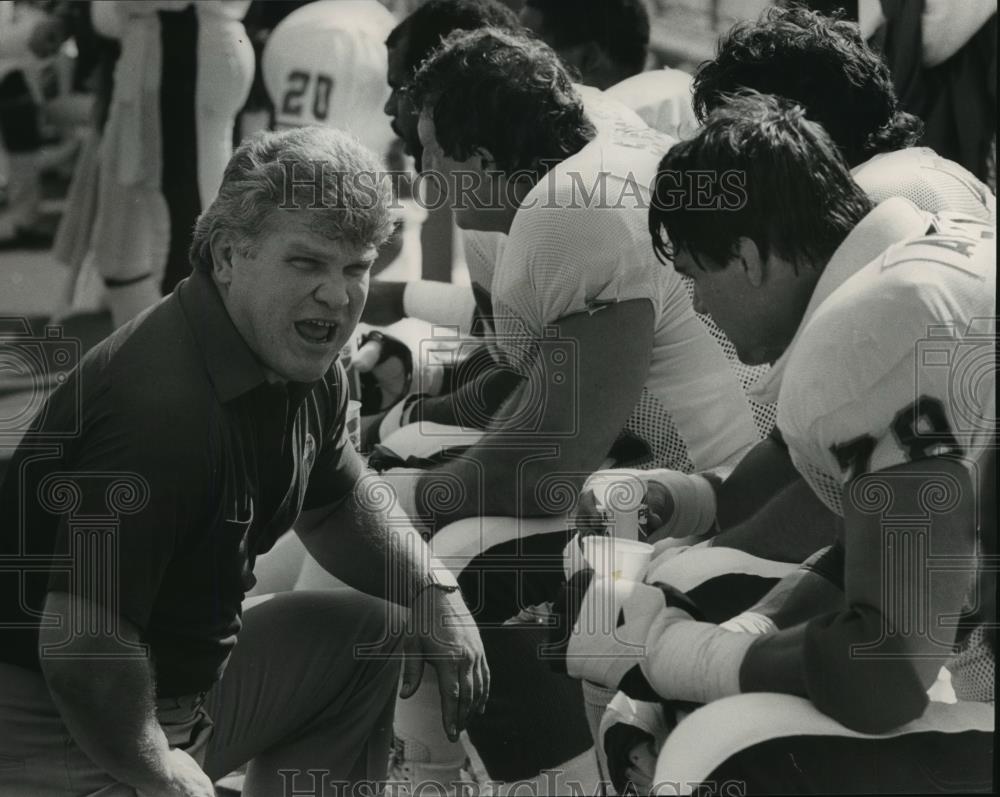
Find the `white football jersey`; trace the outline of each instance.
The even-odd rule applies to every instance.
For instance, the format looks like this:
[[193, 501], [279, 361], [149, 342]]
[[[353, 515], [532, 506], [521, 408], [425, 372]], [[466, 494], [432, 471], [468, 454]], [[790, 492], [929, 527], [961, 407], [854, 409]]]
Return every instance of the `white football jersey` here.
[[[989, 444], [995, 429], [995, 347], [996, 281], [995, 228], [982, 222], [947, 215], [933, 216], [898, 198], [883, 203], [861, 222], [830, 261], [794, 340], [786, 354], [778, 402], [778, 423], [796, 466], [820, 498], [834, 511], [840, 513], [843, 486], [857, 475], [948, 452], [975, 458]], [[852, 262], [842, 254], [854, 245], [852, 238], [869, 236], [873, 226], [883, 224], [888, 216], [903, 235], [870, 262]]]
[[[939, 156], [929, 148], [913, 147], [876, 156], [852, 169], [852, 177], [876, 205], [895, 197], [904, 198], [921, 210], [932, 214], [955, 213], [995, 225], [995, 197], [989, 189], [962, 166]], [[892, 236], [897, 234], [895, 223], [889, 223], [880, 229], [873, 225], [860, 226], [836, 255], [857, 264], [874, 259], [896, 240]], [[751, 386], [750, 393], [754, 406], [776, 402], [787, 357], [782, 357]]]
[[942, 157], [927, 147], [913, 147], [878, 155], [856, 167], [852, 172], [854, 179], [876, 204], [895, 196], [908, 199], [921, 209], [934, 214], [949, 212], [964, 214], [996, 225], [996, 198], [988, 187], [958, 163]]
[[[843, 487], [856, 476], [943, 454], [955, 454], [975, 463], [995, 444], [996, 310], [996, 230], [985, 222], [948, 215], [932, 216], [900, 197], [883, 202], [859, 224], [827, 265], [793, 342], [785, 354], [778, 403], [778, 421], [795, 466], [827, 506], [841, 515]], [[993, 701], [995, 658], [980, 625], [947, 664], [959, 700]], [[873, 260], [850, 258], [847, 251], [860, 251], [884, 235], [884, 228], [894, 228], [896, 239]]]
[[641, 127], [646, 124], [639, 115], [620, 101], [612, 97], [606, 92], [591, 86], [580, 84], [573, 84], [574, 88], [582, 99], [586, 115], [595, 126], [598, 136], [608, 135], [624, 127]]
[[700, 126], [692, 105], [692, 75], [679, 69], [666, 68], [642, 72], [608, 88], [604, 93], [609, 97], [618, 101], [638, 114], [647, 125], [676, 139], [683, 140], [692, 137]]
[[[666, 467], [686, 471], [734, 463], [759, 440], [749, 404], [725, 355], [693, 310], [687, 287], [671, 266], [659, 263], [651, 246], [647, 221], [651, 184], [659, 162], [673, 140], [646, 127], [599, 137], [550, 171], [527, 195], [499, 252], [499, 262], [493, 276], [492, 293], [498, 345], [516, 364], [532, 341], [543, 341], [559, 320], [584, 312], [597, 314], [608, 305], [638, 299], [651, 301], [655, 319], [653, 351], [646, 385], [621, 435], [640, 443], [644, 453], [631, 462], [637, 467]], [[617, 343], [626, 351], [630, 343], [624, 340]]]
[[278, 126], [292, 127], [315, 124], [334, 127], [350, 133], [375, 152], [385, 155], [394, 136], [383, 110], [390, 91], [386, 83], [387, 51], [384, 42], [396, 24], [393, 15], [376, 0], [319, 0], [297, 10], [284, 19], [270, 35], [262, 57], [262, 76], [275, 108]]
[[[487, 311], [489, 303], [489, 294], [492, 284], [494, 271], [507, 236], [502, 233], [473, 230], [461, 230], [463, 249], [471, 283], [481, 310]], [[639, 116], [620, 102], [609, 97], [599, 89], [575, 83], [574, 88], [582, 99], [586, 115], [595, 126], [598, 137], [612, 136], [632, 128], [640, 129], [646, 125]]]
[[[511, 234], [520, 237], [516, 246], [507, 235], [468, 230], [462, 234], [472, 287], [484, 315], [503, 315], [498, 355], [520, 335], [534, 337], [559, 318], [584, 310], [586, 303], [651, 297], [659, 319], [649, 383], [624, 432], [641, 440], [651, 452], [640, 467], [669, 467], [687, 471], [731, 463], [773, 427], [775, 407], [737, 396], [732, 386], [744, 392], [762, 375], [763, 369], [741, 364], [730, 341], [708, 317], [693, 314], [689, 285], [681, 284], [684, 297], [677, 294], [676, 273], [656, 260], [647, 229], [648, 190], [659, 161], [676, 140], [651, 128], [620, 101], [592, 87], [577, 86], [587, 114], [597, 129], [597, 140], [545, 177], [532, 196], [548, 190], [555, 176], [560, 203], [580, 199], [603, 178], [609, 197], [635, 200], [629, 213], [604, 207], [578, 208], [556, 216], [541, 209], [520, 212]], [[730, 373], [722, 373], [719, 356], [721, 351]], [[573, 295], [568, 302], [556, 298], [559, 292]], [[704, 394], [716, 396], [715, 402], [703, 402]], [[574, 225], [579, 224], [587, 235], [577, 235]], [[748, 406], [751, 411], [751, 427], [746, 426]], [[523, 236], [521, 224], [531, 232]]]

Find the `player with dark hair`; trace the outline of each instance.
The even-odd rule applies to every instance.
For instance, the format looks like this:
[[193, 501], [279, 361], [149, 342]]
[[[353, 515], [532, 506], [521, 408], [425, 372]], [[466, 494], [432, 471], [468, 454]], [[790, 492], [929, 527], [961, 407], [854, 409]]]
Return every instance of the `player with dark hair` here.
[[576, 71], [583, 83], [604, 90], [625, 79], [643, 71], [647, 62], [650, 33], [649, 12], [643, 0], [580, 0], [570, 3], [563, 0], [526, 0], [520, 14], [521, 22], [555, 50], [572, 71]]
[[[703, 65], [695, 78], [695, 106], [703, 116], [728, 103], [741, 88], [780, 95], [800, 104], [809, 119], [822, 124], [852, 170], [853, 178], [875, 204], [896, 195], [908, 198], [923, 210], [934, 213], [950, 211], [995, 224], [995, 196], [959, 164], [937, 157], [930, 149], [909, 147], [919, 131], [919, 120], [899, 110], [886, 67], [862, 40], [855, 26], [799, 7], [767, 9], [759, 21], [740, 23], [721, 39], [716, 59]], [[716, 532], [712, 545], [733, 548], [778, 561], [800, 561], [830, 542], [831, 519], [789, 466], [787, 452], [777, 432], [755, 449], [716, 492], [697, 492], [704, 500], [697, 515], [706, 521], [688, 534]], [[650, 510], [660, 517], [669, 519], [676, 497], [658, 489], [650, 495]], [[775, 382], [765, 377], [752, 389], [752, 398], [772, 405], [777, 399]], [[581, 515], [593, 515], [593, 496], [583, 493]], [[818, 230], [804, 240], [815, 247]], [[650, 223], [654, 231], [658, 223], [654, 207]], [[804, 515], [813, 519], [809, 525], [798, 522]], [[697, 225], [703, 217], [693, 214], [690, 222]]]
[[667, 67], [643, 72], [648, 58], [650, 34], [649, 13], [643, 0], [588, 0], [582, 3], [571, 3], [560, 0], [528, 0], [519, 12], [522, 24], [555, 49], [570, 69], [577, 72], [581, 83], [604, 90], [607, 96], [635, 112], [647, 125], [674, 138], [682, 139], [692, 135], [699, 124], [691, 104], [692, 77], [688, 71]]
[[701, 118], [727, 102], [729, 95], [743, 88], [784, 97], [802, 105], [809, 118], [823, 125], [853, 171], [855, 179], [876, 202], [892, 196], [905, 196], [929, 212], [958, 211], [995, 222], [995, 200], [988, 188], [962, 166], [938, 156], [931, 150], [914, 146], [923, 131], [920, 120], [900, 108], [888, 68], [880, 56], [865, 44], [856, 25], [795, 6], [768, 9], [758, 21], [737, 24], [720, 41], [717, 57], [701, 66], [694, 83], [694, 108]]
[[[724, 105], [742, 87], [787, 95], [803, 105], [809, 118], [831, 126], [831, 138], [854, 169], [852, 176], [874, 203], [895, 196], [905, 196], [927, 212], [953, 211], [994, 223], [996, 201], [988, 189], [961, 167], [922, 148], [907, 147], [920, 123], [898, 109], [887, 70], [850, 24], [800, 8], [766, 10], [759, 21], [738, 24], [720, 42], [717, 58], [703, 66], [696, 78], [695, 102], [702, 114]], [[642, 473], [649, 514], [664, 523], [657, 536], [692, 537], [672, 552], [678, 558], [671, 571], [688, 579], [693, 569], [699, 573], [693, 593], [707, 616], [718, 622], [747, 607], [780, 575], [773, 562], [798, 563], [834, 541], [840, 521], [816, 497], [793, 467], [778, 427], [749, 453], [721, 485], [696, 474], [680, 474], [667, 470]], [[776, 410], [778, 379], [772, 375], [762, 377], [750, 391], [753, 408]], [[596, 516], [595, 492], [584, 489], [578, 509], [579, 525], [603, 525]], [[638, 723], [651, 709], [632, 702], [618, 721]], [[801, 228], [812, 232], [803, 238], [811, 247], [821, 240], [821, 231], [805, 223]], [[697, 566], [684, 558], [683, 545], [696, 545]], [[632, 479], [636, 474], [604, 472], [599, 479]], [[747, 579], [747, 555], [755, 557], [753, 578]], [[860, 164], [847, 153], [861, 147]], [[843, 107], [857, 108], [857, 113], [844, 116]], [[782, 212], [799, 213], [798, 203]], [[668, 193], [672, 186], [664, 180], [660, 189]], [[705, 217], [692, 212], [693, 225]], [[650, 230], [658, 224], [654, 210]]]
[[[588, 568], [572, 576], [566, 603], [566, 666], [571, 674], [617, 687], [637, 698], [705, 703], [741, 693], [772, 692], [803, 697], [841, 726], [831, 737], [794, 736], [757, 742], [720, 764], [707, 778], [716, 782], [742, 781], [748, 793], [926, 791], [946, 783], [977, 791], [990, 784], [995, 657], [977, 569], [980, 535], [989, 531], [980, 471], [988, 468], [995, 439], [995, 369], [969, 367], [969, 361], [992, 363], [995, 357], [995, 227], [954, 214], [931, 215], [901, 197], [875, 205], [854, 180], [832, 139], [799, 108], [767, 95], [734, 97], [710, 116], [699, 136], [668, 151], [657, 174], [649, 225], [657, 248], [694, 287], [696, 309], [712, 315], [747, 363], [773, 362], [770, 378], [778, 389], [778, 421], [796, 470], [843, 525], [832, 545], [756, 607], [752, 624], [746, 616], [720, 626], [702, 620], [696, 607], [662, 582], [656, 558], [642, 584], [596, 579]], [[745, 203], [725, 208], [722, 184], [707, 188], [696, 207], [675, 189], [687, 174], [744, 174]], [[613, 639], [587, 637], [590, 613], [618, 618]], [[966, 565], [937, 571], [941, 558]], [[978, 615], [963, 630], [958, 618]]]
[[[570, 494], [605, 460], [648, 467], [659, 465], [685, 471], [733, 464], [759, 438], [750, 409], [728, 360], [693, 312], [684, 284], [656, 261], [646, 231], [650, 170], [673, 141], [640, 124], [599, 135], [557, 54], [542, 42], [489, 28], [454, 35], [420, 68], [410, 93], [421, 113], [418, 128], [425, 167], [447, 178], [456, 221], [461, 229], [491, 232], [502, 238], [492, 282], [493, 346], [498, 363], [517, 378], [514, 388], [488, 416], [482, 438], [457, 457], [411, 478], [404, 496], [413, 515], [479, 546], [462, 570], [463, 589], [483, 596], [477, 615], [488, 641], [506, 660], [496, 668], [523, 676], [503, 686], [507, 711], [530, 712], [532, 733], [512, 738], [497, 709], [491, 716], [492, 729], [469, 728], [490, 772], [504, 780], [527, 777], [567, 761], [555, 749], [577, 756], [591, 744], [585, 724], [583, 747], [565, 748], [579, 743], [580, 699], [577, 690], [568, 709], [554, 701], [566, 688], [536, 696], [536, 636], [488, 629], [513, 617], [525, 606], [547, 600], [561, 573], [530, 571], [521, 558], [557, 557], [567, 538], [560, 516], [572, 503], [554, 500], [553, 486]], [[449, 426], [462, 426], [477, 398], [475, 383], [451, 395]], [[456, 498], [445, 508], [433, 499], [442, 486]], [[408, 402], [383, 422], [407, 423]], [[555, 719], [568, 730], [543, 745]], [[498, 556], [515, 557], [502, 573], [490, 563]], [[478, 733], [492, 730], [492, 748], [479, 747]], [[510, 761], [513, 749], [524, 749], [521, 761]]]
[[[448, 35], [457, 30], [472, 30], [489, 26], [511, 30], [518, 29], [517, 17], [509, 8], [496, 0], [430, 0], [421, 5], [394, 28], [386, 40], [388, 63], [386, 78], [390, 92], [383, 111], [389, 117], [391, 128], [402, 141], [404, 152], [413, 156], [416, 172], [422, 172], [422, 152], [416, 129], [416, 113], [406, 94], [406, 88], [420, 64]], [[409, 282], [391, 281], [374, 281], [363, 321], [378, 325], [386, 325], [408, 316], [460, 328], [465, 332], [469, 331], [478, 302], [466, 287], [429, 280], [414, 280]], [[437, 206], [435, 185], [427, 185], [424, 199], [436, 204], [428, 208], [427, 224], [447, 231], [448, 244], [443, 257], [433, 245], [434, 237], [426, 239], [423, 254], [424, 262], [450, 258], [453, 227], [451, 215], [446, 208]], [[372, 426], [372, 434], [377, 433], [377, 423]], [[383, 348], [382, 357], [389, 351]]]
[[428, 0], [393, 29], [386, 41], [389, 59], [387, 80], [392, 92], [385, 106], [385, 112], [391, 119], [391, 127], [405, 143], [408, 151], [415, 158], [417, 170], [421, 171], [421, 150], [416, 130], [416, 111], [408, 101], [403, 91], [424, 59], [452, 32], [460, 30], [470, 31], [487, 26], [515, 31], [519, 26], [516, 14], [497, 0]]
[[[473, 289], [430, 280], [413, 280], [408, 282], [374, 281], [363, 321], [385, 326], [407, 316], [479, 334], [489, 329], [492, 312], [490, 293], [500, 236], [494, 233], [462, 231], [462, 243]], [[389, 58], [388, 81], [392, 92], [384, 111], [392, 118], [392, 129], [404, 140], [406, 150], [414, 155], [417, 171], [421, 171], [421, 147], [416, 131], [416, 116], [408, 100], [405, 88], [419, 64], [431, 54], [445, 36], [455, 31], [490, 27], [512, 31], [520, 29], [517, 18], [509, 8], [494, 0], [475, 2], [468, 0], [432, 0], [417, 9], [394, 29], [387, 40]], [[624, 124], [642, 127], [642, 119], [623, 104], [608, 99], [598, 90], [589, 86], [575, 86], [583, 96], [585, 113], [600, 131]], [[496, 407], [512, 387], [510, 376], [493, 368], [493, 375], [481, 393], [487, 406]], [[448, 376], [446, 381], [453, 386], [460, 384], [471, 374], [480, 372], [479, 364], [487, 361], [481, 357], [471, 357], [457, 372]], [[426, 400], [412, 406], [412, 417], [440, 421], [443, 413]], [[425, 186], [433, 197], [437, 186], [433, 180], [426, 180]], [[429, 209], [431, 220], [441, 212], [433, 204]], [[383, 408], [392, 402], [392, 397], [383, 394]], [[373, 421], [370, 431], [373, 439], [379, 428]], [[382, 357], [387, 357], [392, 349], [383, 346]], [[425, 249], [424, 258], [436, 254]]]
[[[422, 108], [419, 127], [427, 167], [460, 181], [464, 172], [482, 176], [470, 189], [451, 192], [458, 227], [506, 234], [493, 285], [498, 344], [502, 360], [530, 371], [531, 339], [541, 336], [544, 324], [565, 325], [579, 352], [579, 367], [590, 376], [560, 400], [560, 384], [550, 385], [541, 425], [529, 434], [544, 439], [548, 423], [556, 422], [562, 399], [574, 402], [589, 426], [588, 434], [575, 433], [559, 441], [559, 468], [584, 473], [612, 450], [619, 416], [630, 431], [630, 453], [617, 458], [652, 464], [678, 463], [684, 470], [691, 458], [723, 461], [744, 449], [748, 408], [737, 383], [703, 328], [687, 327], [685, 302], [669, 300], [675, 287], [672, 273], [656, 264], [646, 233], [646, 206], [641, 199], [647, 182], [642, 171], [673, 142], [649, 129], [624, 128], [616, 135], [598, 136], [558, 57], [541, 42], [491, 29], [453, 35], [422, 67], [411, 90], [415, 102]], [[547, 514], [536, 497], [499, 491], [479, 497], [470, 495], [446, 520], [482, 514]], [[702, 397], [696, 410], [681, 399], [688, 378], [704, 387], [712, 372], [718, 380], [715, 400], [732, 408], [735, 438], [721, 434], [721, 426], [704, 423], [706, 408]], [[488, 433], [528, 435], [511, 412], [528, 396], [514, 396], [488, 427]], [[611, 369], [620, 370], [613, 408], [587, 408], [593, 390]], [[653, 334], [649, 369], [623, 357], [615, 342], [624, 338], [637, 344]], [[671, 354], [664, 345], [671, 335], [691, 348], [686, 365], [666, 366]], [[486, 454], [486, 471], [503, 480], [512, 472], [499, 466], [511, 452]], [[598, 327], [614, 323], [614, 334], [599, 341], [590, 337]], [[626, 373], [638, 378], [638, 394], [626, 395]], [[539, 122], [528, 130], [518, 120], [531, 111]], [[677, 312], [674, 329], [654, 319]], [[683, 454], [669, 430], [682, 428]], [[653, 303], [652, 329], [642, 320], [649, 303]], [[639, 411], [647, 393], [657, 406]], [[477, 97], [479, 113], [464, 112]], [[553, 468], [539, 463], [538, 479]], [[641, 222], [642, 234], [636, 239], [632, 223]]]
[[760, 20], [738, 23], [720, 39], [716, 57], [700, 67], [695, 80], [694, 106], [701, 119], [726, 102], [729, 96], [743, 87], [791, 99], [806, 108], [810, 118], [823, 125], [852, 168], [880, 152], [897, 150], [912, 145], [920, 135], [921, 121], [899, 109], [888, 69], [877, 53], [866, 46], [856, 25], [796, 6], [766, 10]]

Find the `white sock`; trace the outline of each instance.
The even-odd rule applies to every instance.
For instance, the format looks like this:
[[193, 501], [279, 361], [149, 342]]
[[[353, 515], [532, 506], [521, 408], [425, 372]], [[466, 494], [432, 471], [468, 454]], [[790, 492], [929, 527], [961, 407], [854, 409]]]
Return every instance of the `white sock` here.
[[10, 237], [16, 232], [16, 228], [29, 226], [37, 220], [41, 201], [41, 194], [36, 153], [8, 153], [9, 169], [7, 190], [8, 208], [4, 216], [10, 227]]

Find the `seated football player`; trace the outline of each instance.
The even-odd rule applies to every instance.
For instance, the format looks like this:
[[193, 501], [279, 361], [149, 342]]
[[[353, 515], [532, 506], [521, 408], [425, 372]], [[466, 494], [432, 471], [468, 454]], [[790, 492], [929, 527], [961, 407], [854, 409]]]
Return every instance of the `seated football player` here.
[[[478, 336], [489, 330], [492, 308], [489, 295], [498, 247], [503, 236], [497, 233], [463, 231], [461, 237], [472, 288], [428, 280], [374, 281], [363, 321], [384, 327], [408, 316]], [[421, 171], [422, 151], [416, 129], [418, 116], [404, 91], [419, 66], [447, 35], [457, 30], [472, 30], [489, 27], [512, 31], [519, 30], [518, 18], [509, 8], [496, 0], [432, 0], [423, 4], [396, 26], [386, 41], [389, 56], [388, 83], [392, 92], [385, 106], [392, 128], [404, 143], [405, 152], [413, 156], [417, 171]], [[641, 118], [624, 105], [613, 101], [591, 86], [579, 86], [587, 114], [599, 132], [623, 124], [642, 126]], [[510, 387], [510, 380], [497, 375], [497, 384], [490, 390], [504, 396]], [[437, 416], [432, 407], [424, 407], [419, 414], [433, 420]], [[476, 372], [476, 361], [465, 371]]]
[[[435, 525], [481, 514], [525, 517], [558, 515], [535, 487], [556, 473], [580, 480], [608, 457], [624, 465], [672, 467], [684, 471], [736, 462], [758, 438], [747, 403], [723, 353], [693, 312], [683, 281], [657, 261], [647, 234], [648, 183], [655, 163], [672, 142], [649, 129], [623, 128], [619, 133], [598, 137], [563, 66], [545, 44], [487, 29], [453, 37], [420, 68], [411, 93], [421, 112], [419, 129], [425, 169], [437, 170], [460, 189], [450, 193], [459, 227], [503, 234], [492, 292], [496, 346], [506, 365], [522, 378], [516, 393], [492, 416], [484, 438], [463, 459], [426, 473], [414, 486], [415, 509], [435, 483], [461, 482], [466, 489], [457, 506], [434, 514]], [[472, 118], [461, 110], [469, 92], [481, 93], [489, 86], [491, 103]], [[527, 107], [547, 109], [527, 138], [520, 120]], [[452, 410], [457, 419], [472, 405], [471, 397], [455, 394]]]
[[[842, 524], [833, 542], [749, 612], [721, 625], [706, 622], [697, 604], [660, 579], [655, 559], [643, 583], [596, 577], [588, 566], [573, 575], [560, 601], [562, 665], [572, 675], [616, 688], [637, 699], [701, 704], [746, 692], [774, 692], [804, 697], [845, 729], [836, 739], [801, 736], [752, 745], [723, 763], [708, 780], [742, 780], [748, 793], [925, 791], [945, 783], [980, 791], [991, 784], [995, 608], [976, 558], [995, 549], [995, 417], [995, 368], [995, 321], [995, 227], [959, 213], [934, 215], [897, 196], [876, 205], [853, 178], [833, 139], [800, 108], [773, 96], [746, 94], [717, 109], [694, 139], [674, 147], [659, 164], [651, 226], [659, 250], [672, 255], [675, 269], [693, 284], [696, 308], [713, 316], [747, 363], [770, 363], [778, 397], [778, 423], [796, 471]], [[712, 210], [669, 195], [676, 180], [705, 170], [743, 174], [744, 202], [736, 209]], [[650, 767], [633, 767], [649, 739], [608, 731], [609, 763], [620, 781], [649, 774]], [[599, 633], [606, 617], [616, 619], [613, 633]]]
[[[513, 394], [489, 414], [484, 437], [460, 456], [414, 477], [405, 473], [398, 483], [403, 505], [431, 531], [467, 518], [466, 532], [480, 548], [458, 579], [477, 606], [476, 615], [498, 656], [511, 653], [513, 634], [497, 627], [559, 583], [562, 573], [527, 574], [523, 557], [559, 556], [566, 539], [564, 516], [584, 478], [608, 459], [623, 465], [670, 467], [684, 472], [735, 463], [759, 438], [748, 402], [721, 348], [694, 312], [684, 282], [655, 259], [647, 233], [648, 187], [660, 157], [673, 141], [647, 128], [624, 128], [617, 134], [598, 136], [563, 65], [545, 44], [492, 29], [454, 36], [420, 68], [410, 95], [421, 111], [419, 129], [424, 168], [438, 171], [463, 190], [450, 192], [459, 226], [504, 235], [492, 283], [493, 345], [518, 382]], [[500, 729], [500, 715], [511, 719], [494, 737], [494, 760], [469, 728], [491, 774], [508, 781], [566, 761], [538, 743], [536, 734], [510, 734], [524, 718], [525, 686], [497, 677], [489, 723]], [[463, 389], [453, 395], [450, 410], [458, 425], [477, 408], [476, 395]], [[491, 571], [489, 559], [507, 558], [506, 572]], [[533, 643], [519, 655], [538, 667]], [[567, 722], [552, 706], [548, 721]], [[549, 526], [522, 521], [550, 517]], [[528, 537], [540, 525], [549, 533]], [[529, 128], [522, 123], [528, 113], [535, 121]], [[473, 117], [466, 112], [473, 102], [479, 110]], [[496, 671], [511, 672], [497, 659]], [[501, 715], [503, 697], [510, 711]]]
[[[914, 144], [921, 133], [920, 121], [899, 109], [887, 67], [862, 39], [855, 25], [797, 7], [768, 9], [759, 21], [736, 24], [720, 41], [717, 57], [701, 66], [694, 83], [694, 107], [703, 118], [742, 88], [787, 97], [802, 106], [808, 118], [821, 123], [850, 167], [855, 180], [875, 203], [894, 196], [906, 197], [923, 210], [935, 213], [948, 211], [995, 223], [995, 198], [988, 188], [962, 167]], [[684, 502], [684, 518], [673, 522], [675, 536], [715, 534], [703, 544], [738, 549], [773, 561], [800, 562], [832, 541], [835, 517], [815, 498], [790, 463], [779, 429], [744, 458], [731, 476], [711, 489], [700, 477], [686, 478], [677, 473], [644, 474], [650, 484], [649, 511], [667, 523], [676, 504]], [[773, 406], [781, 376], [773, 372], [750, 391], [753, 399]], [[581, 499], [580, 515], [596, 518], [593, 494], [585, 491]]]
[[[417, 173], [422, 172], [422, 154], [416, 130], [416, 114], [405, 90], [419, 66], [447, 35], [457, 30], [472, 30], [488, 26], [510, 30], [518, 29], [517, 17], [509, 8], [496, 0], [428, 0], [393, 27], [385, 40], [388, 62], [382, 76], [388, 87], [383, 111], [392, 130], [403, 143], [403, 151], [413, 158]], [[472, 295], [462, 286], [421, 280], [373, 283], [373, 291], [362, 321], [383, 327], [408, 316], [443, 324], [469, 325], [475, 306]]]
[[[913, 146], [921, 131], [920, 121], [899, 109], [887, 66], [865, 43], [854, 26], [802, 8], [770, 8], [758, 20], [736, 24], [720, 41], [717, 57], [702, 66], [694, 81], [694, 106], [702, 117], [726, 103], [733, 93], [745, 88], [790, 98], [804, 107], [807, 116], [822, 124], [853, 171], [854, 178], [875, 203], [892, 196], [904, 196], [931, 213], [948, 210], [995, 222], [995, 197], [970, 172], [926, 149]], [[834, 541], [840, 521], [812, 492], [792, 464], [777, 427], [748, 454], [724, 481], [709, 474], [684, 474], [668, 470], [640, 474], [647, 486], [646, 505], [660, 535], [683, 538], [683, 542], [717, 550], [673, 563], [671, 575], [683, 573], [686, 582], [697, 584], [690, 596], [696, 598], [708, 618], [719, 621], [754, 602], [775, 581], [773, 562], [800, 562]], [[778, 379], [774, 374], [760, 378], [749, 390], [756, 417], [775, 417]], [[578, 510], [579, 526], [601, 525], [592, 490], [584, 489]], [[680, 546], [671, 555], [685, 553]]]

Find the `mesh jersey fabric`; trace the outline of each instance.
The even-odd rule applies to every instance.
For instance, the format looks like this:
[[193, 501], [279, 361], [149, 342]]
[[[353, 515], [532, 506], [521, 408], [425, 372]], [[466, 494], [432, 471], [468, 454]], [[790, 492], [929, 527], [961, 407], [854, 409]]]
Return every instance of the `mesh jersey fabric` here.
[[734, 462], [759, 439], [747, 399], [722, 350], [693, 311], [688, 290], [671, 266], [658, 263], [650, 243], [647, 222], [651, 185], [659, 160], [673, 141], [651, 129], [622, 125], [552, 169], [525, 198], [502, 248], [491, 286], [499, 349], [514, 368], [534, 358], [533, 346], [561, 319], [584, 311], [597, 312], [606, 304], [641, 299], [652, 302], [655, 320], [653, 355], [646, 384], [623, 433], [642, 440], [648, 453], [630, 465], [641, 467], [668, 467], [688, 472]]
[[924, 147], [914, 147], [878, 155], [855, 168], [852, 173], [855, 180], [876, 204], [894, 196], [908, 199], [921, 209], [935, 214], [946, 212], [960, 213], [996, 225], [996, 199], [988, 187], [958, 163], [939, 156], [931, 149]]

